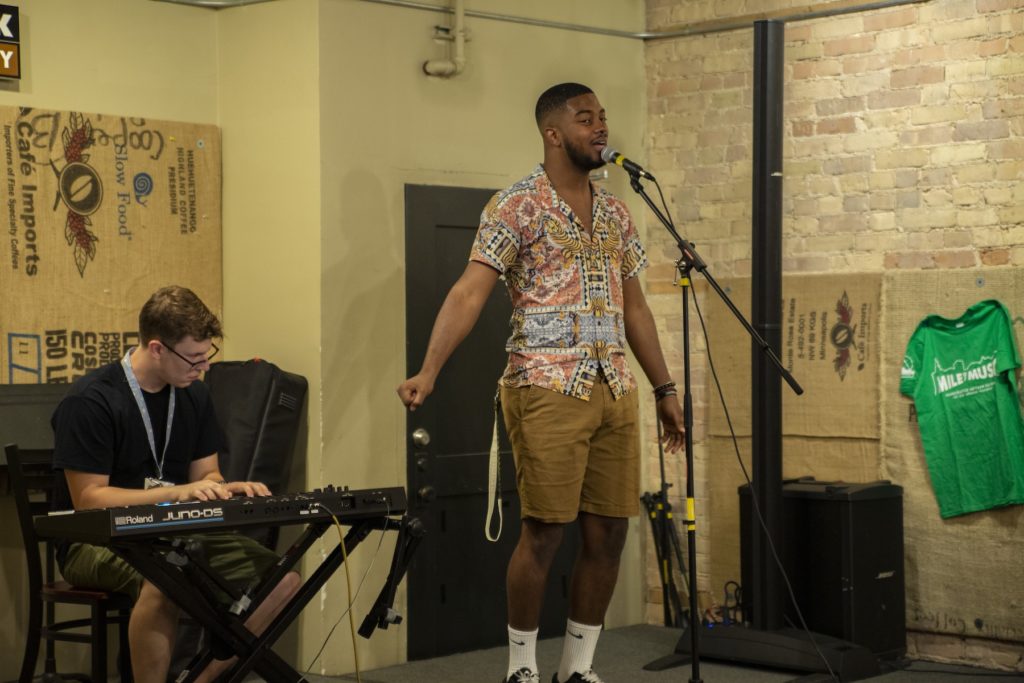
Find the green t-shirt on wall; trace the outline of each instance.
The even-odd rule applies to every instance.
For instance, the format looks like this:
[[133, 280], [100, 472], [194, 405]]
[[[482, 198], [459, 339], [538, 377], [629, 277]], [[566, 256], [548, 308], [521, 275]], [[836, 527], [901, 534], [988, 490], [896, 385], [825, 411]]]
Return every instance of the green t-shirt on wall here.
[[900, 392], [914, 399], [927, 465], [942, 517], [946, 518], [1005, 505], [1024, 503], [1024, 431], [1014, 372], [1020, 365], [1009, 312], [1003, 304], [994, 299], [973, 304], [959, 319], [951, 320], [935, 315], [928, 316], [918, 326], [908, 344], [901, 373]]

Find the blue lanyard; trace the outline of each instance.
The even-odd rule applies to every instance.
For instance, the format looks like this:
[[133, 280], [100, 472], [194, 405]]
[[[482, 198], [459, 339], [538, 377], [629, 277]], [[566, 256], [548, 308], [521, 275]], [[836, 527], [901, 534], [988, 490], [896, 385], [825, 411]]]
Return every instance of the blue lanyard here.
[[146, 431], [154, 462], [157, 467], [157, 479], [163, 479], [163, 467], [167, 448], [170, 440], [176, 397], [174, 386], [170, 387], [170, 395], [168, 407], [167, 422], [163, 449], [158, 462], [157, 457], [154, 432], [151, 419], [138, 381], [134, 374], [131, 364], [130, 357], [133, 349], [129, 347], [121, 362], [135, 401], [139, 409]]

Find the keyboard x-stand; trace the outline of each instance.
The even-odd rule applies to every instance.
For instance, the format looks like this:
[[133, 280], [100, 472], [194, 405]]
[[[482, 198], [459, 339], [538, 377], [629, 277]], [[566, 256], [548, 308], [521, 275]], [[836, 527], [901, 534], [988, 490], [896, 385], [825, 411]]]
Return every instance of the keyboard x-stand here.
[[[239, 657], [237, 662], [218, 679], [230, 683], [239, 683], [253, 670], [270, 683], [297, 683], [303, 677], [270, 648], [360, 542], [375, 530], [397, 530], [398, 538], [389, 576], [381, 593], [359, 632], [367, 639], [375, 630], [402, 621], [393, 609], [394, 594], [408, 566], [409, 560], [425, 531], [419, 520], [404, 516], [406, 501], [403, 488], [357, 491], [329, 489], [280, 497], [183, 504], [179, 506], [148, 506], [79, 512], [36, 519], [39, 535], [108, 545], [210, 633], [209, 645], [194, 657], [175, 683], [191, 683], [213, 658]], [[241, 591], [227, 584], [209, 567], [193, 534], [249, 526], [269, 526], [304, 523], [306, 528], [267, 575], [249, 590]], [[349, 528], [344, 537], [344, 554], [340, 540], [260, 636], [255, 636], [243, 625], [246, 620], [300, 560], [309, 548], [335, 524], [329, 512]], [[227, 610], [215, 596], [217, 587], [233, 600]]]

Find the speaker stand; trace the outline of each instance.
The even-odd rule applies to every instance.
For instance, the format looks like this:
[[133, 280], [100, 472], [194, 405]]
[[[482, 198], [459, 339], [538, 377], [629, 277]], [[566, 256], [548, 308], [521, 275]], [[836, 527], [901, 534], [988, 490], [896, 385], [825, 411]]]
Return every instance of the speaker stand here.
[[[701, 629], [699, 640], [701, 658], [798, 672], [827, 673], [822, 656], [841, 682], [856, 681], [880, 675], [881, 671], [878, 659], [865, 647], [820, 633], [812, 633], [813, 643], [806, 632], [796, 629], [761, 630], [743, 626], [717, 626]], [[673, 653], [645, 665], [645, 670], [659, 671], [690, 662], [690, 635], [685, 628], [676, 645]], [[830, 680], [826, 677], [814, 680]], [[821, 654], [815, 649], [815, 643]]]

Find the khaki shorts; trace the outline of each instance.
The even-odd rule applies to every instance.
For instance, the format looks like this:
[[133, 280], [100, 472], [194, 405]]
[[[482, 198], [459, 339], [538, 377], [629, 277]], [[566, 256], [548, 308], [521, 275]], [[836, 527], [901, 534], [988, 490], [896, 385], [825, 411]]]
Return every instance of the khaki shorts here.
[[523, 517], [551, 523], [565, 523], [573, 521], [580, 511], [612, 517], [629, 517], [639, 514], [639, 428], [637, 391], [615, 400], [605, 381], [596, 382], [589, 402], [536, 386], [500, 389], [504, 421], [512, 445]]
[[[76, 542], [70, 546], [61, 572], [65, 580], [77, 587], [124, 593], [137, 600], [143, 581], [142, 575], [122, 558], [108, 548]], [[250, 537], [232, 532], [224, 532], [197, 535], [203, 546], [207, 563], [230, 584], [242, 588], [246, 588], [253, 578], [262, 577], [279, 560], [279, 556]], [[232, 600], [217, 588], [216, 593], [223, 604], [229, 604]]]

